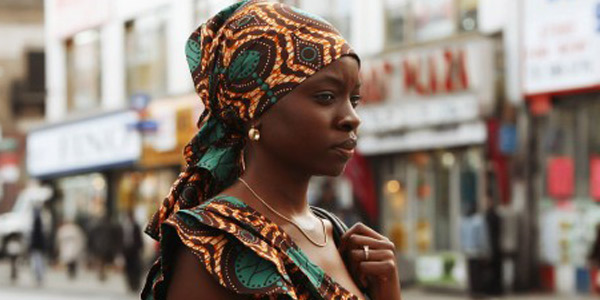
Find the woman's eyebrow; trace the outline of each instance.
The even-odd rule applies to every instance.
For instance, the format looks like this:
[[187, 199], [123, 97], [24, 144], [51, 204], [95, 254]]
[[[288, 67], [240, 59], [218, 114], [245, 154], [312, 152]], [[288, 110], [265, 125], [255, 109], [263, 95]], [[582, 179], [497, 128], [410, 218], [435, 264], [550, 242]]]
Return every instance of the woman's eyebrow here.
[[343, 79], [333, 74], [324, 74], [322, 77], [317, 79], [317, 82], [325, 82], [336, 85], [337, 86], [346, 86], [347, 84]]

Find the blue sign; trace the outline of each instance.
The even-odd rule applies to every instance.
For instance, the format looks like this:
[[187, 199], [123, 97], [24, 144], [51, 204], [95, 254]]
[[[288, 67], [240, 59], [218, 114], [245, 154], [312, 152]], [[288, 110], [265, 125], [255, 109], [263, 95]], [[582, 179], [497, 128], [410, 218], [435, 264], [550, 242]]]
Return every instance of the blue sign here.
[[130, 124], [129, 127], [131, 129], [142, 132], [156, 132], [158, 129], [158, 122], [157, 122], [153, 120], [141, 120], [137, 122]]
[[141, 111], [147, 108], [148, 105], [151, 99], [149, 95], [144, 93], [135, 93], [137, 94], [133, 94], [130, 98], [130, 102], [131, 108], [137, 111]]
[[516, 126], [511, 124], [503, 124], [499, 131], [499, 145], [500, 151], [504, 154], [513, 154], [516, 152], [517, 144], [517, 133]]

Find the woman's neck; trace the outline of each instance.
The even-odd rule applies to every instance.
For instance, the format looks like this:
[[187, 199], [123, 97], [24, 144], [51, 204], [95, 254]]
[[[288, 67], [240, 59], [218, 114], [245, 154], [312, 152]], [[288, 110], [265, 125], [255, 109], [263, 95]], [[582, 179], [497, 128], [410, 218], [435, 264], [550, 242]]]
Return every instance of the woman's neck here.
[[[263, 200], [267, 203], [274, 209], [285, 216], [291, 218], [306, 216], [308, 209], [307, 194], [309, 181], [311, 176], [291, 171], [295, 169], [281, 164], [271, 159], [257, 160], [248, 165], [242, 177], [257, 194]], [[254, 202], [254, 196], [250, 192], [250, 197], [245, 197], [245, 199]], [[242, 184], [241, 188], [245, 188]]]

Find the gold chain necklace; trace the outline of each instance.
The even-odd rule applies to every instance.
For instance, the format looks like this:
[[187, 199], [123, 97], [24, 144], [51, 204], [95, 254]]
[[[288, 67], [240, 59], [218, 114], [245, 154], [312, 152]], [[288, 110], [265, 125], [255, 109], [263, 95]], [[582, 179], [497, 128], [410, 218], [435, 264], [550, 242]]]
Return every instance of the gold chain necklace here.
[[318, 247], [322, 247], [326, 246], [328, 241], [325, 224], [321, 218], [317, 217], [320, 221], [322, 225], [324, 238], [324, 242], [320, 243], [314, 240], [295, 222], [277, 211], [264, 201], [249, 185], [246, 181], [241, 178], [237, 179], [242, 182], [255, 197], [272, 212], [293, 225], [313, 244]]

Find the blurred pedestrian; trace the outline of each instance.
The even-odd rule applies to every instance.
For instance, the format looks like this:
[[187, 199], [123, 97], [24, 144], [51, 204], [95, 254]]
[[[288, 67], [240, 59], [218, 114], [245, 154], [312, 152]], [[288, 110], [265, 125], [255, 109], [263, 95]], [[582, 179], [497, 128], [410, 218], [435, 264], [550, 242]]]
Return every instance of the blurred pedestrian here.
[[596, 275], [591, 277], [596, 279], [594, 281], [592, 284], [592, 290], [596, 293], [600, 293], [600, 275], [598, 271], [600, 268], [600, 224], [597, 224], [596, 229], [596, 233], [595, 240], [592, 245], [591, 249], [588, 255], [588, 259], [590, 264], [590, 269], [592, 273]]
[[77, 265], [83, 253], [85, 245], [85, 235], [82, 229], [76, 224], [71, 221], [65, 221], [58, 229], [56, 242], [58, 246], [59, 254], [59, 261], [63, 264], [67, 266], [67, 272], [70, 279], [76, 278], [77, 274]]
[[92, 229], [89, 237], [91, 241], [90, 245], [96, 259], [99, 264], [98, 271], [99, 280], [105, 282], [106, 278], [107, 267], [114, 261], [116, 254], [120, 252], [120, 248], [119, 241], [121, 240], [119, 236], [120, 230], [119, 226], [112, 221], [109, 216], [105, 215], [95, 225]]
[[497, 296], [503, 294], [503, 260], [501, 244], [501, 234], [502, 236], [501, 220], [495, 204], [491, 198], [488, 198], [488, 208], [485, 214], [485, 218], [488, 232], [490, 251], [489, 262], [487, 270], [486, 283], [486, 294]]
[[140, 226], [135, 220], [134, 215], [132, 210], [129, 209], [121, 225], [122, 233], [122, 240], [123, 254], [125, 261], [125, 267], [127, 283], [131, 292], [138, 292], [140, 287], [142, 266], [141, 258], [143, 246], [142, 235]]
[[13, 283], [18, 279], [18, 267], [17, 265], [19, 256], [23, 253], [22, 240], [16, 236], [14, 237], [10, 237], [6, 242], [6, 252], [8, 257], [10, 261], [10, 278]]
[[333, 179], [329, 178], [326, 178], [321, 185], [320, 194], [316, 201], [314, 205], [324, 209], [335, 214], [339, 212], [338, 198], [336, 193]]
[[485, 278], [487, 261], [490, 253], [488, 230], [484, 216], [476, 211], [475, 204], [468, 208], [467, 213], [462, 222], [460, 227], [461, 235], [461, 241], [462, 249], [467, 259], [467, 263], [469, 287], [471, 297], [476, 298], [482, 297], [485, 293], [485, 288], [486, 282]]
[[45, 262], [44, 255], [46, 244], [46, 239], [43, 220], [42, 219], [42, 209], [39, 205], [34, 208], [33, 215], [33, 223], [31, 235], [30, 252], [31, 265], [33, 269], [37, 285], [43, 284], [43, 280], [45, 269]]

